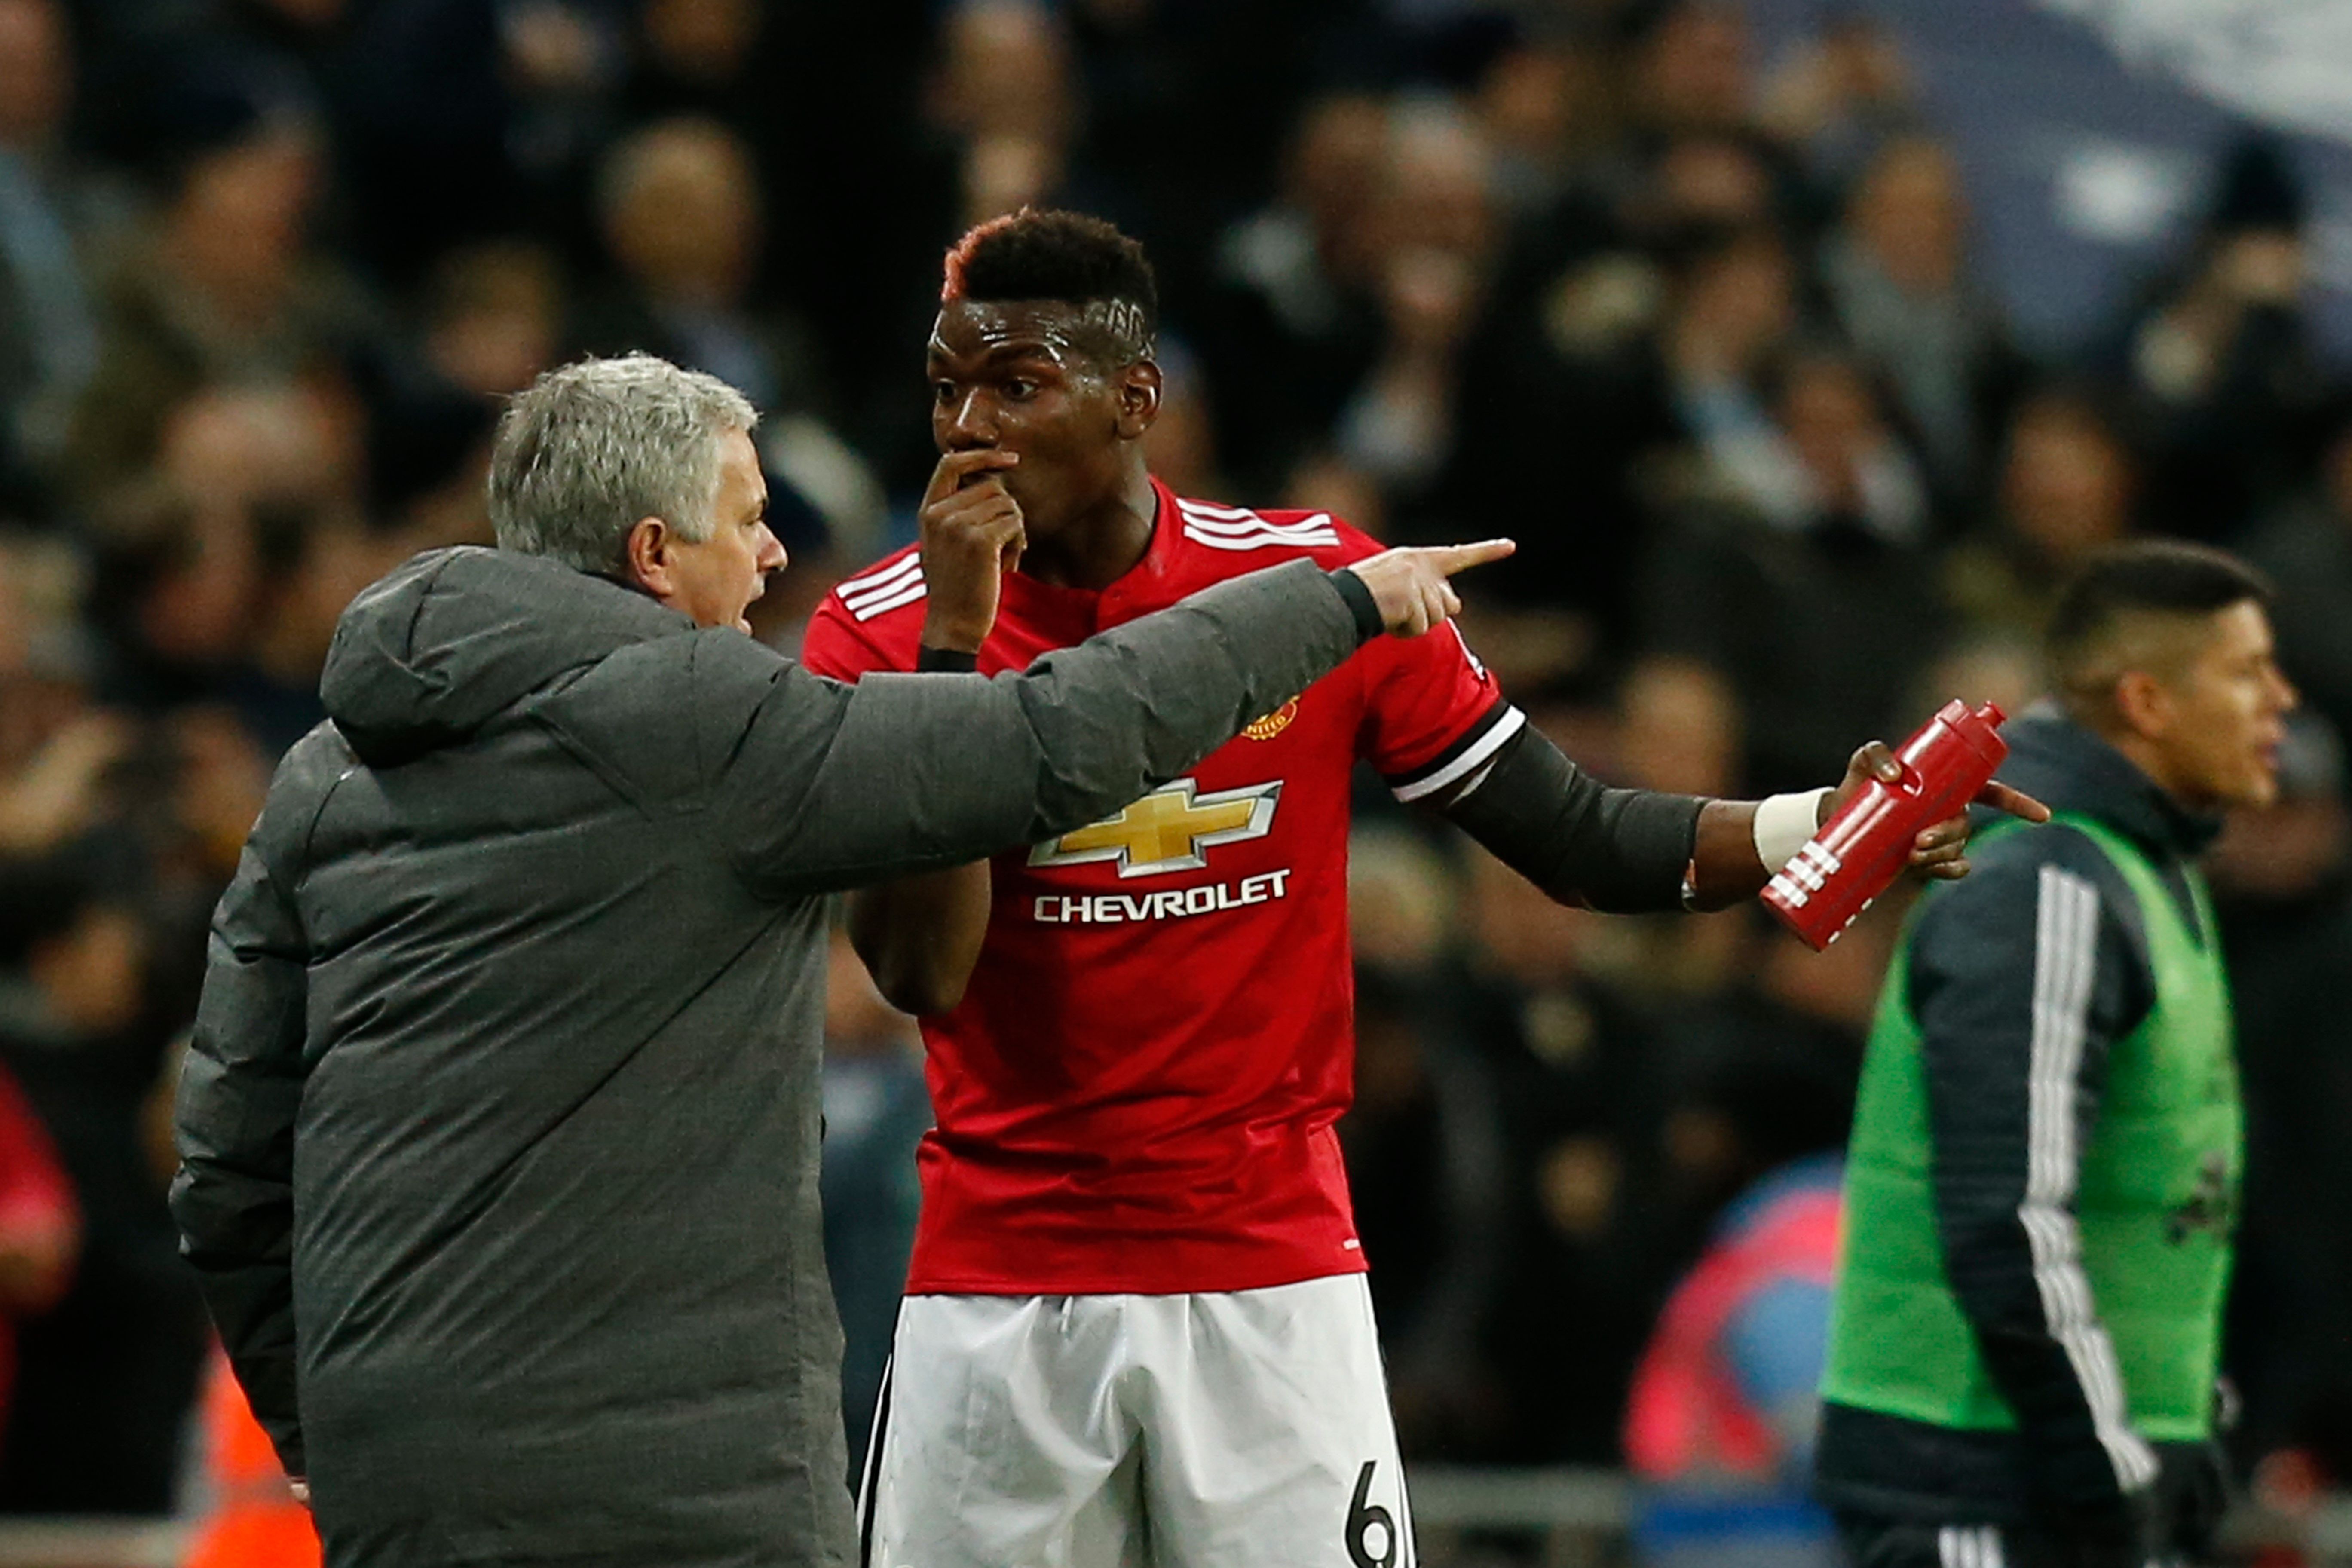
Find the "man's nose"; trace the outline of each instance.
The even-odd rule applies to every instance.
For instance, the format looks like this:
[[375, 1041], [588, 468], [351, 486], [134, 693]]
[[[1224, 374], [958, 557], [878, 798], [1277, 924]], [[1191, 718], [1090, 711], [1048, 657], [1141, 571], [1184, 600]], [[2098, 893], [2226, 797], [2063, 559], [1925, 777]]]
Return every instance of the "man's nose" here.
[[966, 394], [953, 405], [945, 420], [944, 445], [950, 451], [992, 447], [997, 445], [998, 432], [992, 404], [978, 388]]
[[763, 522], [761, 527], [759, 549], [754, 561], [761, 573], [773, 574], [781, 571], [787, 565], [789, 557], [786, 551], [770, 527]]

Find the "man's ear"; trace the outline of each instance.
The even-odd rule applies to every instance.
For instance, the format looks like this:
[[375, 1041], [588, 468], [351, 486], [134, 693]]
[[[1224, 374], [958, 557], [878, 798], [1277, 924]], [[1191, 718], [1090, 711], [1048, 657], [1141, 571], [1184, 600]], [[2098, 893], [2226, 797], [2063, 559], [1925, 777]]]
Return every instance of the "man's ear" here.
[[2133, 669], [2118, 677], [2115, 689], [2115, 702], [2118, 715], [2131, 732], [2149, 740], [2160, 740], [2170, 731], [2176, 712], [2171, 690], [2158, 679], [2147, 671]]
[[663, 518], [646, 515], [633, 525], [624, 546], [628, 570], [636, 585], [665, 603], [677, 587], [671, 567], [670, 531]]
[[1157, 419], [1162, 401], [1163, 375], [1158, 363], [1148, 359], [1137, 362], [1121, 372], [1117, 389], [1118, 406], [1116, 428], [1120, 438], [1129, 440], [1140, 438]]

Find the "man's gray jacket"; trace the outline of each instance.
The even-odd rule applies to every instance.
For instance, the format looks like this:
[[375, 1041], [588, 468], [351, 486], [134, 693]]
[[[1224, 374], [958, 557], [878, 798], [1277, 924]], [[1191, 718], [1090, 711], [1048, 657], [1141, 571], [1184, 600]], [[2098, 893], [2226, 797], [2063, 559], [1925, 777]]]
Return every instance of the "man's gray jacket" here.
[[183, 1164], [172, 1205], [238, 1376], [290, 1471], [308, 1474], [331, 1564], [835, 1564], [854, 1555], [838, 1394], [841, 1342], [822, 1255], [817, 1177], [826, 893], [981, 858], [1094, 821], [1183, 769], [1345, 659], [1365, 636], [1370, 595], [1300, 562], [1235, 581], [1007, 677], [883, 676], [852, 688], [819, 679], [734, 630], [700, 630], [646, 596], [542, 560], [467, 548], [422, 555], [363, 594], [343, 616], [321, 684], [330, 719], [288, 753], [215, 922], [206, 983], [176, 1113]]

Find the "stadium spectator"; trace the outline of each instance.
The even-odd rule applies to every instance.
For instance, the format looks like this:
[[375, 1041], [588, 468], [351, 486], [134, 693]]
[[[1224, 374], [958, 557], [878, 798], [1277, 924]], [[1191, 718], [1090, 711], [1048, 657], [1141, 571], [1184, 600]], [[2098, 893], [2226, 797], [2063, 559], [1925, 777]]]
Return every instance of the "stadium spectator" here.
[[789, 317], [753, 315], [745, 303], [760, 262], [764, 218], [750, 150], [726, 128], [708, 120], [677, 120], [654, 123], [614, 146], [602, 172], [598, 216], [616, 276], [612, 287], [588, 294], [572, 331], [574, 352], [609, 354], [636, 351], [653, 353], [739, 385], [759, 408], [775, 413], [806, 406], [822, 383], [804, 333]]
[[1654, 652], [1699, 662], [1730, 686], [1744, 726], [1743, 781], [1750, 787], [1779, 788], [1813, 775], [1843, 751], [1843, 727], [1856, 714], [1873, 714], [1875, 727], [1890, 727], [1940, 636], [1927, 493], [1915, 465], [1888, 429], [1874, 389], [1848, 356], [1815, 351], [1789, 355], [1757, 408], [1724, 385], [1709, 396], [1697, 489], [1654, 540], [1645, 595], [1645, 643]]
[[1379, 328], [1373, 292], [1376, 247], [1372, 213], [1389, 148], [1389, 115], [1381, 100], [1368, 93], [1342, 93], [1312, 100], [1303, 106], [1285, 153], [1279, 190], [1272, 202], [1228, 228], [1216, 243], [1214, 290], [1201, 347], [1219, 393], [1219, 439], [1235, 479], [1255, 489], [1268, 489], [1293, 466], [1327, 448], [1339, 409], [1375, 356]]
[[960, 144], [960, 220], [966, 226], [1045, 201], [1064, 190], [1079, 113], [1067, 26], [1055, 9], [1036, 0], [961, 0], [948, 9], [941, 28], [941, 56], [933, 109], [937, 121]]
[[2279, 630], [2282, 665], [2315, 710], [2326, 716], [2338, 735], [2352, 734], [2352, 408], [2339, 410], [2314, 483], [2263, 521], [2246, 541], [2243, 552], [2278, 585], [2273, 613]]
[[2006, 434], [1993, 490], [1994, 512], [1949, 552], [1943, 564], [1944, 597], [1968, 635], [2038, 641], [2063, 584], [2086, 559], [2134, 533], [2138, 485], [2132, 456], [2095, 403], [2079, 391], [2054, 386], [2028, 396], [2016, 408]]
[[16, 1322], [51, 1309], [65, 1293], [72, 1276], [79, 1244], [80, 1219], [73, 1190], [45, 1127], [5, 1067], [0, 1064], [0, 1430], [5, 1430], [5, 1418], [16, 1373]]
[[1657, 1134], [1664, 1101], [1655, 1020], [1590, 971], [1606, 921], [1552, 903], [1491, 857], [1479, 855], [1471, 865], [1463, 973], [1451, 978], [1446, 1016], [1477, 1047], [1497, 1084], [1508, 1153], [1507, 1236], [1489, 1334], [1508, 1395], [1507, 1423], [1491, 1453], [1518, 1462], [1613, 1463], [1626, 1379], [1663, 1290], [1647, 1230], [1655, 1224]]
[[2158, 282], [2125, 328], [2119, 379], [2127, 392], [2131, 428], [2149, 476], [2145, 499], [2151, 527], [2160, 532], [2219, 542], [2231, 542], [2264, 510], [2280, 500], [2310, 460], [2326, 400], [2305, 300], [2311, 266], [2307, 195], [2284, 151], [2273, 141], [2254, 136], [2242, 142], [2225, 162], [2202, 233], [2184, 265]]
[[99, 361], [99, 334], [83, 255], [100, 215], [79, 157], [64, 143], [72, 94], [72, 63], [66, 15], [53, 0], [9, 0], [0, 7], [0, 511], [27, 512], [35, 490], [53, 477], [72, 406]]
[[1643, 1484], [1633, 1531], [1637, 1559], [1654, 1568], [1686, 1563], [1734, 1568], [1833, 1568], [1842, 1562], [1829, 1520], [1811, 1495], [1811, 1458], [1820, 1417], [1818, 1385], [1829, 1336], [1831, 1285], [1836, 1259], [1842, 1160], [1830, 1152], [1795, 1162], [1761, 1177], [1727, 1207], [1706, 1252], [1667, 1300], [1633, 1379], [1624, 1438], [1629, 1468]]
[[26, 1326], [19, 1337], [17, 1378], [8, 1411], [12, 1437], [0, 1456], [0, 1500], [18, 1510], [94, 1513], [167, 1511], [179, 1472], [179, 1423], [190, 1402], [203, 1346], [200, 1306], [173, 1247], [161, 1181], [145, 1144], [145, 1110], [158, 1079], [162, 1051], [141, 1026], [151, 1001], [163, 928], [140, 903], [152, 894], [126, 891], [89, 850], [75, 847], [8, 865], [0, 880], [8, 929], [0, 943], [0, 1064], [18, 1083], [53, 1140], [81, 1210], [79, 1258], [56, 1310]]
[[1412, 110], [1398, 115], [1373, 209], [1373, 285], [1382, 322], [1380, 353], [1338, 416], [1332, 444], [1337, 453], [1380, 484], [1392, 507], [1424, 499], [1455, 446], [1454, 415], [1462, 350], [1476, 317], [1496, 237], [1490, 152], [1475, 122], [1454, 112]]
[[143, 239], [101, 291], [101, 354], [77, 406], [68, 455], [73, 491], [86, 503], [157, 458], [170, 414], [187, 395], [212, 384], [280, 384], [338, 374], [341, 359], [373, 330], [372, 306], [345, 276], [310, 245], [309, 226], [323, 172], [317, 128], [294, 103], [270, 99], [263, 86], [224, 64], [190, 76], [173, 105], [185, 123], [173, 149], [172, 189]]
[[2233, 1436], [2238, 1453], [2256, 1457], [2305, 1448], [2337, 1476], [2352, 1454], [2336, 1435], [2352, 1405], [2352, 1359], [2326, 1304], [2352, 1286], [2352, 1209], [2339, 1165], [2347, 1152], [2340, 1109], [2352, 1100], [2352, 1058], [2340, 1047], [2341, 1000], [2331, 981], [2352, 958], [2352, 807], [2346, 803], [2343, 743], [2323, 716], [2294, 713], [2279, 754], [2279, 801], [2268, 809], [2234, 813], [2207, 860], [2227, 949], [2247, 1110], [2246, 1195], [2228, 1321], [2225, 1363], [2245, 1403], [2245, 1429]]
[[1966, 266], [1966, 214], [1957, 165], [1948, 147], [1916, 134], [1889, 141], [1874, 152], [1853, 190], [1841, 229], [1822, 247], [1822, 273], [1833, 311], [1848, 338], [1891, 388], [1895, 412], [1915, 438], [1934, 487], [1948, 508], [1969, 508], [2021, 365], [1997, 317], [1973, 286]]
[[1498, 1454], [1511, 1396], [1487, 1354], [1486, 1342], [1508, 1257], [1510, 1157], [1501, 1080], [1475, 1034], [1463, 1028], [1451, 971], [1459, 959], [1449, 940], [1459, 903], [1453, 870], [1424, 837], [1403, 829], [1375, 826], [1350, 834], [1348, 873], [1358, 1045], [1356, 1098], [1337, 1126], [1360, 1237], [1379, 1267], [1370, 1279], [1402, 1448], [1435, 1458], [1475, 1458]]

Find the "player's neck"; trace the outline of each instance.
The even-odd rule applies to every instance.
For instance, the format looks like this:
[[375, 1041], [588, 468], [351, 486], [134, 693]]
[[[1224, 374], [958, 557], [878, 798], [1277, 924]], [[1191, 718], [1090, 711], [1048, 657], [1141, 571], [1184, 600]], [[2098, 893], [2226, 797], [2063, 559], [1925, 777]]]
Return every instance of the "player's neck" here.
[[1032, 534], [1018, 568], [1024, 574], [1054, 586], [1100, 592], [1139, 563], [1150, 546], [1155, 521], [1156, 496], [1146, 469], [1138, 462], [1117, 492], [1046, 535]]

